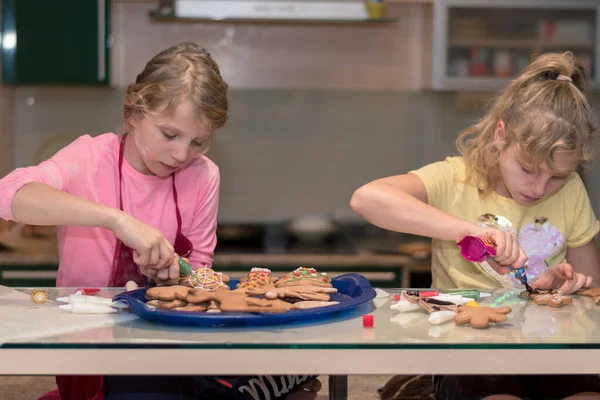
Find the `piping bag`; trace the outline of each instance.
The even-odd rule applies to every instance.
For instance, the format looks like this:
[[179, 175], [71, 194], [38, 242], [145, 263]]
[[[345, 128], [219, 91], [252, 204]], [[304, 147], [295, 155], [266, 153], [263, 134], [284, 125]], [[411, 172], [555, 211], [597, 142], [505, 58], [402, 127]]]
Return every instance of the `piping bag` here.
[[[466, 236], [456, 244], [461, 248], [461, 254], [466, 260], [474, 262], [481, 262], [489, 258], [495, 257], [496, 253], [496, 243], [491, 239], [483, 237]], [[533, 289], [528, 283], [525, 271], [525, 266], [517, 269], [513, 269], [514, 276], [524, 285], [527, 291], [531, 294], [537, 293], [537, 290]]]

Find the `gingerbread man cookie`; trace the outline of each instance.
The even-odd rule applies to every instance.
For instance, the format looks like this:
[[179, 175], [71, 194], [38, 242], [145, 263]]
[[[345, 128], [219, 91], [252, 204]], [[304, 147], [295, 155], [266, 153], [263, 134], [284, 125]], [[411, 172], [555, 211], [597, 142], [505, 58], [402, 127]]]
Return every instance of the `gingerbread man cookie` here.
[[565, 296], [557, 293], [543, 294], [532, 295], [533, 300], [535, 304], [540, 305], [545, 305], [555, 307], [560, 307], [568, 304], [572, 304], [572, 298], [569, 296]]
[[270, 270], [266, 268], [253, 267], [247, 276], [241, 279], [236, 287], [246, 289], [251, 289], [260, 288], [268, 286], [272, 286], [273, 282], [272, 275]]
[[327, 277], [325, 273], [319, 273], [313, 268], [300, 267], [293, 271], [283, 276], [282, 278], [275, 282], [275, 287], [306, 286], [332, 287], [331, 280]]
[[171, 286], [160, 286], [152, 287], [146, 290], [145, 297], [148, 300], [175, 301], [173, 300], [185, 300], [188, 294], [190, 288], [180, 285], [175, 285]]
[[526, 299], [531, 299], [535, 304], [545, 306], [560, 307], [564, 305], [572, 304], [572, 298], [569, 296], [559, 294], [555, 289], [536, 289], [535, 292], [531, 293], [524, 291], [520, 293], [520, 297]]
[[293, 305], [278, 299], [276, 300], [258, 299], [247, 296], [245, 292], [241, 291], [216, 291], [210, 292], [199, 289], [191, 289], [187, 299], [188, 303], [195, 304], [200, 304], [209, 303], [213, 301], [217, 303], [220, 310], [226, 312], [284, 312], [293, 309]]
[[337, 293], [337, 289], [332, 287], [306, 286], [290, 286], [292, 287], [264, 288], [252, 290], [247, 290], [246, 293], [252, 296], [264, 295], [265, 298], [271, 300], [279, 298], [288, 301], [300, 300], [313, 301], [330, 301], [330, 294]]
[[490, 322], [503, 322], [507, 320], [507, 316], [512, 310], [509, 306], [495, 308], [478, 306], [459, 306], [458, 311], [454, 318], [456, 324], [459, 325], [470, 324], [472, 328], [480, 329], [487, 328]]

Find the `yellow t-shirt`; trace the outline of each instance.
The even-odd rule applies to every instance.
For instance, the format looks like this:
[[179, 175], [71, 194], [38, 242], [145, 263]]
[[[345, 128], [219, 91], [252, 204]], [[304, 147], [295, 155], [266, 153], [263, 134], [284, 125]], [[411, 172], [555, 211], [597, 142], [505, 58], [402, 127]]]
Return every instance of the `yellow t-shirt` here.
[[[500, 196], [494, 190], [488, 194], [482, 194], [475, 185], [463, 182], [465, 175], [465, 164], [462, 157], [449, 157], [444, 161], [433, 163], [411, 172], [422, 180], [426, 188], [429, 205], [463, 219], [482, 223], [480, 217], [486, 215], [486, 220], [490, 225], [516, 233], [520, 244], [528, 257], [527, 277], [531, 283], [548, 267], [565, 261], [567, 247], [579, 247], [593, 239], [600, 229], [600, 224], [595, 215], [582, 181], [577, 172], [569, 175], [562, 187], [549, 197], [532, 206], [523, 206], [511, 199]], [[432, 258], [432, 286], [436, 288], [476, 288], [488, 290], [504, 287], [520, 287], [512, 274], [502, 276], [494, 272], [486, 262], [480, 263], [469, 262], [463, 258], [456, 243], [434, 239]]]

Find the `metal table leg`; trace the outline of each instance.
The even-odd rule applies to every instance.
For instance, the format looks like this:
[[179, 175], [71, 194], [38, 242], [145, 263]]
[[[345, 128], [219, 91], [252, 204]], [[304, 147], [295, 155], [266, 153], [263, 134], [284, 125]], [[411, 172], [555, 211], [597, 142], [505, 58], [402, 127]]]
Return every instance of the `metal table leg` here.
[[329, 400], [348, 400], [348, 376], [344, 375], [329, 375]]

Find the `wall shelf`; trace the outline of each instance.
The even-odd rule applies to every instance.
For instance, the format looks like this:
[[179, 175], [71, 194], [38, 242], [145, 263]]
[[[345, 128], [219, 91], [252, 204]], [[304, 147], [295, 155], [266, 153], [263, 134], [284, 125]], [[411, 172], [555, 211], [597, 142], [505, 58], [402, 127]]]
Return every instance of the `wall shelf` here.
[[[441, 81], [442, 88], [436, 88], [437, 91], [444, 91], [463, 92], [467, 91], [478, 92], [482, 91], [484, 92], [495, 93], [508, 85], [514, 77], [505, 77], [482, 76], [480, 77], [447, 77]], [[600, 91], [600, 84], [592, 80], [589, 82], [588, 87], [591, 91]]]
[[560, 49], [595, 50], [595, 43], [583, 41], [577, 42], [554, 42], [545, 42], [537, 40], [499, 39], [450, 39], [448, 45], [451, 47], [465, 47], [469, 48], [474, 47], [501, 48], [530, 49]]
[[222, 19], [212, 18], [198, 18], [178, 17], [174, 15], [165, 15], [150, 11], [149, 15], [152, 22], [161, 23], [225, 23], [248, 24], [268, 24], [287, 25], [291, 24], [316, 25], [371, 25], [386, 24], [398, 22], [399, 18], [364, 19], [296, 19], [280, 18], [276, 19], [262, 18], [263, 19], [255, 18], [226, 18]]
[[436, 0], [433, 4], [433, 89], [440, 90], [497, 91], [517, 76], [539, 53], [571, 51], [590, 75], [590, 89], [595, 91], [600, 85], [600, 3], [596, 0]]

